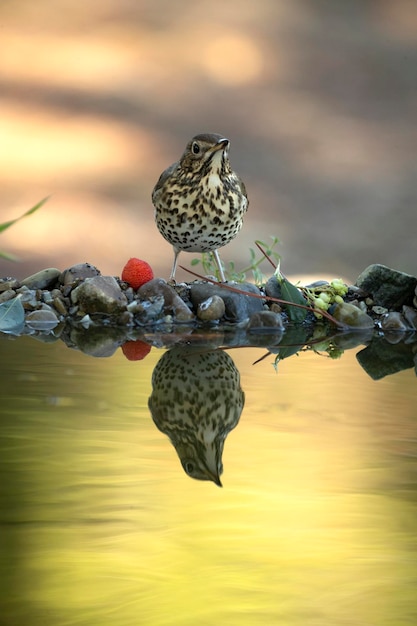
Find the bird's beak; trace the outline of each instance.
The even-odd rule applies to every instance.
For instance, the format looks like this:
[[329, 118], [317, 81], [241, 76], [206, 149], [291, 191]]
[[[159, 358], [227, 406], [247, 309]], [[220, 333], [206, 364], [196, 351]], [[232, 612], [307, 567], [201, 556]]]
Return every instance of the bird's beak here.
[[217, 486], [222, 487], [223, 487], [219, 475], [211, 472], [208, 472], [209, 479], [213, 481]]
[[224, 150], [228, 148], [230, 143], [228, 139], [226, 138], [221, 138], [213, 148], [213, 152], [220, 150]]

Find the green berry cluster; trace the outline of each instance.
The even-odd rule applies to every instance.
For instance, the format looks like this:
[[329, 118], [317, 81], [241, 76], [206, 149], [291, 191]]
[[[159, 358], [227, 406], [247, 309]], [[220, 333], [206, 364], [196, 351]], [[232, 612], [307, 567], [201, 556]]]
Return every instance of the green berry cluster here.
[[311, 307], [315, 309], [314, 314], [317, 319], [321, 319], [323, 317], [320, 311], [327, 311], [333, 303], [343, 303], [343, 296], [345, 296], [348, 290], [347, 285], [339, 278], [337, 279], [333, 279], [330, 283], [316, 287], [302, 288], [303, 293]]

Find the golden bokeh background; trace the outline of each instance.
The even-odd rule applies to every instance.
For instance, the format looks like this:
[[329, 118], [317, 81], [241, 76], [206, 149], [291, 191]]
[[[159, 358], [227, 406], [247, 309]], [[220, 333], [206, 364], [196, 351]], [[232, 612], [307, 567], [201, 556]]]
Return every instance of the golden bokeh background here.
[[345, 276], [353, 280], [366, 265], [377, 261], [415, 274], [417, 110], [417, 12], [413, 0], [319, 1], [296, 0], [220, 1], [107, 0], [84, 3], [50, 0], [37, 3], [15, 0], [0, 5], [0, 221], [16, 217], [45, 196], [51, 195], [46, 207], [1, 235], [1, 248], [22, 258], [19, 265], [0, 259], [0, 275], [24, 275], [47, 266], [63, 267], [86, 260], [117, 276], [130, 255], [147, 259], [159, 275], [168, 276], [172, 250], [155, 229], [150, 193], [161, 171], [179, 157], [188, 139], [200, 131], [220, 132], [230, 138], [232, 164], [246, 182], [251, 204], [241, 235], [223, 251], [222, 258], [245, 266], [252, 241], [278, 235], [286, 274], [311, 272]]

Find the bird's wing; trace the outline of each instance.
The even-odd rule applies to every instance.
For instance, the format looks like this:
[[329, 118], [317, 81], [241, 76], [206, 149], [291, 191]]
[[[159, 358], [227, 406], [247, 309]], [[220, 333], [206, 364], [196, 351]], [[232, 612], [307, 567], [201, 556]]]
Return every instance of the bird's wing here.
[[158, 180], [153, 190], [152, 194], [152, 198], [156, 197], [155, 196], [163, 187], [168, 178], [170, 177], [177, 167], [179, 162], [175, 162], [177, 163], [174, 163], [170, 166], [164, 171], [163, 171]]
[[249, 200], [247, 194], [246, 188], [244, 183], [242, 179], [238, 176], [238, 181], [240, 189], [240, 190], [242, 193], [246, 198], [247, 203], [246, 204], [246, 211], [249, 204]]

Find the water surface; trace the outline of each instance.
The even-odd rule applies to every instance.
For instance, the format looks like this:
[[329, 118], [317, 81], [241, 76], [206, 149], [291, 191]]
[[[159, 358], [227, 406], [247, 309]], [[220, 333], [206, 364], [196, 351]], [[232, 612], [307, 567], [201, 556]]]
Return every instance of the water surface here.
[[0, 591], [2, 623], [23, 626], [191, 625], [234, 624], [302, 626], [401, 626], [417, 624], [417, 497], [417, 445], [416, 376], [410, 369], [375, 382], [359, 367], [353, 349], [335, 361], [306, 352], [281, 362], [276, 372], [272, 355], [253, 365], [266, 351], [260, 347], [226, 351], [239, 374], [245, 401], [237, 426], [226, 437], [223, 455], [222, 487], [188, 477], [171, 442], [154, 424], [147, 404], [152, 392], [152, 371], [166, 351], [153, 349], [144, 361], [128, 362], [120, 350], [110, 358], [96, 359], [67, 348], [60, 342], [46, 345], [31, 338], [0, 341], [1, 440], [0, 445], [1, 537]]

